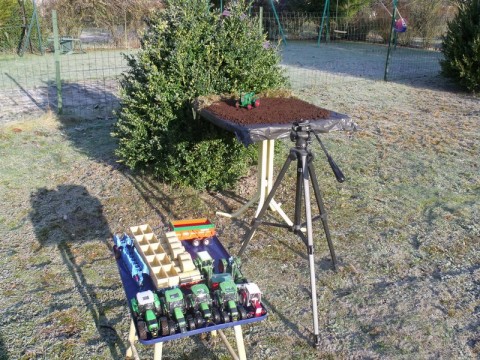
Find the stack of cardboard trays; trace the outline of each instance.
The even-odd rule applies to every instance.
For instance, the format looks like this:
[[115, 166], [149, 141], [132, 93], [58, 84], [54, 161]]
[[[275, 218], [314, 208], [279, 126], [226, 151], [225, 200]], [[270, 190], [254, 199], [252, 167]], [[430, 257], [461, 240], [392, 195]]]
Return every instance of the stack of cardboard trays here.
[[174, 231], [163, 233], [163, 236], [159, 239], [148, 224], [142, 225], [130, 227], [130, 229], [134, 237], [135, 246], [150, 270], [150, 275], [154, 285], [157, 289], [161, 289], [180, 285], [185, 283], [198, 282], [203, 278], [200, 272], [195, 266], [192, 259], [191, 254], [187, 252]]

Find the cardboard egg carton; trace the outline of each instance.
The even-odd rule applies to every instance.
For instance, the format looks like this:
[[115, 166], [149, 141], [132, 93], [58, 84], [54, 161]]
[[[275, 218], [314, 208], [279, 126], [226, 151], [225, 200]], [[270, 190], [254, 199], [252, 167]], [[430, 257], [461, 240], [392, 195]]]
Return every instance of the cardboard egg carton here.
[[158, 238], [154, 233], [151, 227], [147, 224], [143, 225], [131, 227], [130, 229], [134, 237], [135, 246], [143, 259], [149, 268], [151, 278], [155, 286], [159, 289], [179, 285], [180, 281], [179, 275], [170, 257]]
[[202, 279], [200, 272], [193, 263], [191, 256], [186, 250], [174, 232], [167, 232], [160, 240], [154, 233], [151, 227], [147, 224], [143, 225], [131, 227], [130, 229], [134, 237], [135, 246], [149, 268], [151, 277], [154, 284], [158, 289], [176, 286], [182, 283], [198, 281]]

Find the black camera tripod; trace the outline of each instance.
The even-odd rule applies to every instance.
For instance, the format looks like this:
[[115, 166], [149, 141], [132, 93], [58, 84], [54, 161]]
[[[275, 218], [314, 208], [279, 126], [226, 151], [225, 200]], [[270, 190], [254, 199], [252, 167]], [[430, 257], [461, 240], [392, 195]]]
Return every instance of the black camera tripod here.
[[[288, 156], [263, 206], [257, 216], [252, 222], [252, 226], [240, 249], [238, 256], [242, 256], [249, 242], [253, 237], [257, 229], [261, 224], [265, 225], [286, 228], [300, 237], [307, 247], [309, 262], [313, 319], [314, 337], [314, 345], [318, 346], [320, 342], [318, 325], [317, 302], [313, 241], [312, 224], [313, 220], [321, 219], [331, 256], [333, 269], [336, 270], [336, 257], [331, 239], [327, 220], [327, 216], [321, 194], [313, 164], [314, 155], [307, 146], [311, 143], [311, 134], [314, 134], [321, 146], [335, 175], [337, 181], [342, 182], [345, 180], [344, 175], [332, 159], [318, 136], [312, 129], [308, 121], [293, 124], [290, 135], [290, 139], [295, 143], [295, 147], [291, 148]], [[293, 225], [265, 222], [262, 219], [267, 209], [287, 171], [290, 165], [293, 160], [297, 160], [297, 172], [294, 221]], [[319, 210], [319, 215], [312, 219], [310, 199], [310, 190], [309, 186], [310, 178]], [[304, 232], [305, 226], [301, 223], [302, 201], [302, 192], [304, 202], [306, 222], [306, 236]]]

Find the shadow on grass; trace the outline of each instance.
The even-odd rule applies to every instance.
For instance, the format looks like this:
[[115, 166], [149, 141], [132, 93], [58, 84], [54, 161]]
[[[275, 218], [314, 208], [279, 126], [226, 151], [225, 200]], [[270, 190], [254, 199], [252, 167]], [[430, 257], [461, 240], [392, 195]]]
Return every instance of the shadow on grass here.
[[[116, 94], [118, 90], [118, 80], [114, 79], [103, 78], [99, 79], [86, 80], [82, 82], [64, 82], [62, 85], [62, 112], [64, 115], [84, 119], [90, 119], [102, 120], [114, 117], [113, 111], [119, 107], [119, 99]], [[55, 108], [58, 105], [54, 104]]]
[[5, 71], [5, 76], [17, 87], [21, 98], [23, 96], [32, 102], [34, 106], [41, 110], [46, 111], [50, 105], [48, 100], [49, 98], [48, 94], [48, 90], [42, 89], [45, 91], [40, 93], [42, 98], [47, 98], [43, 101], [39, 101], [32, 93], [34, 91], [30, 91], [26, 88], [18, 81], [16, 77], [6, 72]]
[[[76, 185], [61, 185], [54, 189], [42, 188], [31, 194], [31, 200], [32, 211], [30, 216], [40, 248], [49, 247], [57, 249], [67, 269], [66, 273], [72, 278], [76, 289], [79, 293], [83, 301], [83, 305], [87, 308], [100, 336], [101, 341], [107, 345], [113, 358], [121, 358], [126, 350], [122, 340], [115, 330], [114, 326], [122, 321], [123, 317], [108, 319], [106, 315], [109, 309], [121, 306], [125, 303], [121, 300], [106, 303], [99, 301], [98, 287], [90, 283], [86, 275], [84, 262], [77, 262], [76, 257], [78, 257], [77, 247], [82, 245], [94, 239], [108, 239], [111, 235], [109, 227], [103, 215], [103, 209], [99, 200], [89, 194], [85, 187]], [[110, 252], [110, 245], [104, 240], [104, 244]], [[95, 258], [94, 263], [99, 260]]]
[[161, 208], [168, 214], [172, 214], [173, 199], [166, 195], [160, 188], [160, 184], [147, 177], [136, 176], [126, 169], [124, 169], [123, 175], [126, 177], [139, 193], [144, 200], [160, 219], [163, 225], [168, 225], [168, 220], [164, 213], [160, 208], [159, 204], [161, 204]]
[[61, 129], [73, 146], [89, 157], [100, 163], [104, 163], [111, 165], [115, 164], [114, 151], [116, 147], [116, 141], [111, 135], [112, 130], [115, 122], [114, 111], [119, 106], [119, 100], [115, 95], [117, 84], [116, 80], [106, 81], [93, 80], [90, 82], [80, 83], [67, 83], [62, 85], [63, 102], [61, 115], [59, 115], [59, 120], [61, 124]]
[[262, 303], [264, 303], [270, 311], [273, 311], [289, 329], [290, 329], [300, 338], [306, 341], [313, 341], [313, 331], [312, 334], [312, 338], [308, 339], [300, 330], [298, 326], [298, 325], [293, 322], [285, 315], [278, 310], [278, 308], [265, 298], [262, 298]]
[[[221, 206], [217, 205], [218, 207], [218, 211], [229, 213], [233, 213], [235, 212], [248, 202], [248, 199], [238, 195], [234, 191], [230, 190], [225, 190], [221, 192], [222, 197], [219, 193], [213, 193], [209, 194], [215, 199], [218, 204], [221, 204]], [[225, 199], [235, 202], [235, 205], [230, 204]], [[258, 204], [255, 203], [252, 207], [252, 208]]]
[[164, 208], [166, 212], [170, 213], [173, 200], [160, 188], [160, 184], [148, 177], [133, 172], [125, 166], [119, 163], [114, 151], [117, 147], [117, 141], [111, 134], [117, 119], [114, 115], [114, 111], [118, 108], [119, 100], [114, 94], [117, 83], [113, 81], [100, 84], [95, 83], [81, 84], [70, 83], [65, 86], [63, 91], [64, 97], [63, 113], [59, 117], [62, 131], [73, 146], [81, 152], [96, 162], [105, 164], [121, 172], [124, 176], [136, 189], [151, 208], [165, 224], [167, 218], [160, 209]]
[[26, 79], [24, 74], [13, 74], [5, 72], [3, 76], [11, 87], [8, 91], [2, 90], [0, 94], [0, 100], [5, 102], [4, 106], [0, 111], [0, 120], [6, 122], [29, 117], [39, 116], [50, 110], [57, 112], [60, 105], [62, 106], [62, 113], [66, 116], [84, 119], [91, 119], [102, 120], [111, 118], [115, 109], [119, 107], [119, 100], [116, 94], [118, 90], [118, 80], [113, 78], [91, 79], [78, 82], [62, 82], [61, 96], [62, 100], [59, 104], [58, 98], [57, 85], [55, 81], [51, 80], [46, 81], [42, 80], [37, 84], [32, 85], [31, 79]]
[[0, 360], [9, 360], [10, 358], [2, 336], [0, 336]]

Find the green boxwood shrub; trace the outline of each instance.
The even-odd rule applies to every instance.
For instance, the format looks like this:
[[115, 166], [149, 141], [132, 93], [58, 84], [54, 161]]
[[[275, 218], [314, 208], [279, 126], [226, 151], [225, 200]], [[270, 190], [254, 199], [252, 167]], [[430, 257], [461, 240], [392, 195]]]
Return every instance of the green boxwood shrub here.
[[448, 30], [443, 39], [443, 46], [444, 60], [441, 61], [442, 73], [446, 76], [453, 79], [469, 91], [476, 92], [480, 91], [480, 0], [467, 0], [458, 2], [459, 10], [456, 16], [448, 25]]
[[224, 189], [233, 185], [245, 172], [254, 160], [255, 149], [242, 146], [232, 134], [219, 129], [205, 120], [194, 119], [192, 112], [192, 102], [196, 97], [213, 94], [237, 94], [241, 91], [260, 91], [285, 87], [286, 79], [279, 65], [279, 57], [275, 48], [267, 43], [264, 35], [260, 33], [257, 20], [247, 16], [246, 6], [241, 0], [227, 7], [228, 11], [220, 14], [219, 10], [212, 9], [205, 0], [166, 0], [164, 9], [150, 19], [148, 29], [142, 39], [142, 49], [137, 55], [127, 56], [129, 68], [122, 78], [121, 110], [113, 135], [118, 139], [117, 155], [131, 168], [146, 171], [166, 182], [185, 185], [200, 189]]

